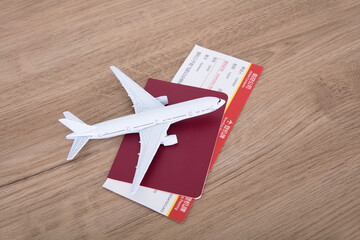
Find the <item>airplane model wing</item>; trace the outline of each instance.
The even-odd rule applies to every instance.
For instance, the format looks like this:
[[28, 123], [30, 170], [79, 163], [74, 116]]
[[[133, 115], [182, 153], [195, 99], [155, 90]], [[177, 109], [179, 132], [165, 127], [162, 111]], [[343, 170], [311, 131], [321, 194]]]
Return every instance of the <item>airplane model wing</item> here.
[[170, 125], [169, 123], [162, 123], [142, 130], [139, 132], [140, 136], [140, 141], [141, 147], [138, 161], [135, 174], [132, 185], [131, 192], [133, 194], [136, 192], [148, 169], [163, 139], [166, 135], [166, 133]]
[[[168, 129], [171, 123], [162, 123], [154, 126], [150, 127], [144, 129], [139, 132], [140, 138], [140, 142], [141, 146], [138, 161], [132, 186], [131, 191], [132, 194], [136, 192], [148, 169], [162, 141], [166, 135]], [[139, 113], [145, 111], [158, 108], [162, 108], [165, 106], [150, 94], [128, 77], [117, 68], [111, 65], [111, 69], [117, 77], [128, 94], [132, 101], [135, 113]]]
[[164, 105], [162, 104], [150, 94], [132, 80], [118, 69], [114, 66], [110, 66], [111, 69], [123, 86], [131, 99], [132, 100], [135, 113], [137, 113], [145, 111], [152, 109], [164, 107]]

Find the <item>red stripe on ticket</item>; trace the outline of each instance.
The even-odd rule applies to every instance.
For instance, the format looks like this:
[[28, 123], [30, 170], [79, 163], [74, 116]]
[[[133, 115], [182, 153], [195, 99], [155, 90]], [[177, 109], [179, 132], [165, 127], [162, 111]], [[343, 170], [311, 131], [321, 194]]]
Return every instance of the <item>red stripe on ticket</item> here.
[[[219, 132], [209, 168], [209, 172], [213, 165], [223, 146], [227, 138], [243, 108], [247, 100], [263, 69], [263, 67], [253, 64], [248, 67], [247, 72], [242, 80], [239, 85], [237, 90], [231, 98], [224, 114], [222, 122], [220, 126]], [[179, 196], [175, 203], [169, 211], [168, 216], [176, 221], [183, 222], [194, 200], [193, 198], [183, 196]]]

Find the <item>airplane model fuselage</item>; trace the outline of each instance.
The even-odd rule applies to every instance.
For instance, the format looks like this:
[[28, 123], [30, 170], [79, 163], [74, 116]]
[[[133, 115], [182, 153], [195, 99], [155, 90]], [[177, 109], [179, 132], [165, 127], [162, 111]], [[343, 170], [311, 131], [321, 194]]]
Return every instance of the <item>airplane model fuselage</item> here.
[[131, 193], [136, 192], [160, 145], [169, 146], [177, 143], [177, 139], [176, 135], [167, 135], [167, 131], [170, 125], [176, 122], [210, 113], [224, 105], [225, 100], [214, 97], [204, 97], [167, 106], [168, 100], [166, 96], [162, 96], [155, 98], [138, 85], [118, 69], [112, 65], [111, 69], [117, 77], [127, 92], [133, 103], [135, 114], [130, 115], [98, 123], [93, 125], [88, 125], [69, 112], [64, 112], [64, 118], [58, 120], [74, 132], [66, 136], [67, 139], [75, 139], [68, 155], [67, 160], [72, 160], [87, 142], [90, 139], [99, 139], [108, 138], [131, 133], [139, 133], [140, 137], [140, 150], [139, 157], [132, 186]]
[[[74, 139], [81, 136], [87, 136], [91, 139], [98, 139], [109, 138], [122, 135], [139, 132], [144, 129], [161, 123], [167, 123], [172, 124], [176, 122], [206, 114], [216, 110], [223, 105], [225, 101], [221, 99], [213, 97], [204, 97], [167, 106], [163, 108], [159, 108], [139, 113], [117, 118], [92, 125], [95, 128], [86, 132], [78, 133], [72, 133], [66, 136], [67, 139]], [[165, 139], [164, 144], [168, 143]]]

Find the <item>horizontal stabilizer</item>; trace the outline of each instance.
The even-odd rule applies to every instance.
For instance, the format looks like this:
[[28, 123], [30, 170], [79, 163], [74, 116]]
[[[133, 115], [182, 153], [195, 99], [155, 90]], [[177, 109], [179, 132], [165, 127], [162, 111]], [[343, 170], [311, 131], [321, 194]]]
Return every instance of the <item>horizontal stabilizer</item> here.
[[84, 123], [82, 123], [75, 121], [63, 118], [61, 119], [59, 119], [59, 121], [74, 132], [77, 133], [81, 133], [89, 131], [95, 129], [95, 127], [88, 125]]
[[84, 122], [68, 111], [66, 111], [62, 113], [64, 114], [64, 115], [66, 119], [67, 119], [77, 122], [85, 124]]
[[84, 137], [79, 137], [75, 138], [69, 153], [67, 159], [68, 160], [72, 160], [83, 147], [86, 144], [90, 137], [86, 137], [86, 136]]

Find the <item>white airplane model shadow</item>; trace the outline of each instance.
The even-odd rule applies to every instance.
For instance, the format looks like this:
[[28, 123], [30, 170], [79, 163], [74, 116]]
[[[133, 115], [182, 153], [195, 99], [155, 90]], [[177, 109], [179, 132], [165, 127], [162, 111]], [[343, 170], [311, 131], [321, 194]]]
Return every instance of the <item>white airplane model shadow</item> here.
[[130, 115], [114, 119], [91, 125], [86, 124], [69, 112], [64, 112], [64, 118], [58, 120], [74, 132], [66, 136], [67, 139], [74, 139], [73, 144], [66, 160], [72, 160], [87, 142], [90, 139], [100, 139], [113, 137], [130, 133], [139, 133], [141, 146], [135, 174], [132, 185], [131, 192], [133, 195], [137, 191], [160, 145], [169, 146], [177, 143], [177, 139], [176, 135], [167, 135], [167, 130], [172, 123], [210, 113], [221, 107], [226, 101], [215, 97], [204, 97], [167, 106], [168, 102], [167, 96], [163, 96], [155, 98], [115, 67], [111, 65], [111, 69], [124, 87], [132, 101], [134, 105], [135, 114]]

